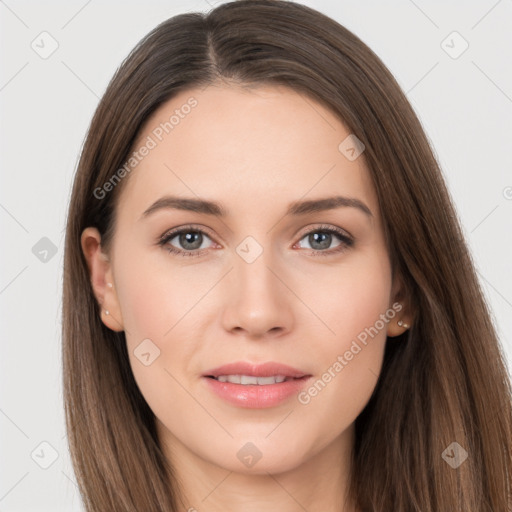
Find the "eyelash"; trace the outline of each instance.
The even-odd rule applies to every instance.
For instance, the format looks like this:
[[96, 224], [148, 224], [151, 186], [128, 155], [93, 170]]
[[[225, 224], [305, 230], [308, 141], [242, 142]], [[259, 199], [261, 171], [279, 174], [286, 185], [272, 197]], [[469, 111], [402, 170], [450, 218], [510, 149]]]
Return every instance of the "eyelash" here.
[[[211, 239], [212, 237], [206, 231], [191, 225], [167, 232], [159, 238], [158, 245], [164, 247], [168, 252], [178, 256], [187, 257], [202, 256], [207, 249], [187, 251], [178, 249], [167, 243], [181, 233], [201, 233]], [[303, 234], [298, 241], [313, 233], [327, 233], [337, 235], [340, 240], [341, 244], [334, 249], [328, 250], [318, 250], [310, 249], [313, 256], [329, 256], [341, 253], [353, 246], [354, 240], [343, 231], [341, 229], [330, 226], [322, 225]]]

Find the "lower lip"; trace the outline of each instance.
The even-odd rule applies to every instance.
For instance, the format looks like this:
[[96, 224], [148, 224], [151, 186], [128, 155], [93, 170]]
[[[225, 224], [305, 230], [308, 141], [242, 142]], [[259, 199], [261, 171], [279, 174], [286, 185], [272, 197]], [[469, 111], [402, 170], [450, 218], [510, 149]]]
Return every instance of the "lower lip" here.
[[221, 382], [213, 378], [203, 377], [212, 391], [225, 400], [239, 407], [250, 408], [267, 408], [276, 406], [293, 396], [298, 394], [311, 377], [306, 377], [291, 380], [280, 383], [265, 385], [249, 385], [235, 384], [227, 382]]

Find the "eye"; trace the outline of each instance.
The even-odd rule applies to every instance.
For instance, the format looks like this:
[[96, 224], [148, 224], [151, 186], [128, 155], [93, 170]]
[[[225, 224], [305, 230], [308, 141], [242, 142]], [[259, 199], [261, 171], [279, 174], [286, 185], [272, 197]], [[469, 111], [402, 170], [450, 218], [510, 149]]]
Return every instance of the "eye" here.
[[[330, 226], [321, 226], [306, 233], [299, 242], [306, 240], [310, 247], [305, 247], [312, 250], [314, 256], [319, 255], [326, 256], [341, 252], [353, 246], [354, 241], [347, 233], [340, 229]], [[333, 249], [327, 250], [336, 239], [338, 240], [338, 244]]]
[[[167, 251], [182, 256], [198, 256], [202, 255], [206, 248], [204, 244], [205, 240], [210, 238], [204, 230], [191, 226], [187, 226], [182, 228], [170, 231], [163, 235], [159, 241], [159, 245], [164, 246]], [[177, 247], [170, 242], [176, 240]]]

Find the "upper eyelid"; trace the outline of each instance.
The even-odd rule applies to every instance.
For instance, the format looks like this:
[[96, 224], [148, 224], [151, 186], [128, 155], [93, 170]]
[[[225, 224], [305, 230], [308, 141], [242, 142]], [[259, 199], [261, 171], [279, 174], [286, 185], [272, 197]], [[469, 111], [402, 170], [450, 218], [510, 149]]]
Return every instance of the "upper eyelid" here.
[[207, 235], [212, 239], [214, 238], [210, 233], [208, 229], [202, 226], [190, 225], [184, 225], [186, 226], [174, 228], [167, 231], [158, 239], [161, 241], [163, 241], [171, 239], [183, 232], [192, 231], [198, 231], [203, 233]]

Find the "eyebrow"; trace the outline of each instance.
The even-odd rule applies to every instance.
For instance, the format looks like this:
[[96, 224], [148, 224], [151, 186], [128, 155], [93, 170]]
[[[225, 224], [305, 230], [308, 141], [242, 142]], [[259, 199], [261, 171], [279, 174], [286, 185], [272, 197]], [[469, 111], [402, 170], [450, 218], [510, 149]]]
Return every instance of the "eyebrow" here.
[[[229, 216], [229, 212], [223, 206], [213, 201], [175, 196], [165, 196], [155, 201], [142, 215], [141, 219], [145, 218], [159, 210], [166, 209], [173, 209], [189, 211], [202, 214], [211, 215], [223, 218]], [[372, 219], [373, 214], [366, 204], [358, 199], [338, 195], [319, 199], [292, 202], [288, 207], [285, 216], [291, 215], [295, 216], [318, 212], [344, 207], [356, 208]]]

